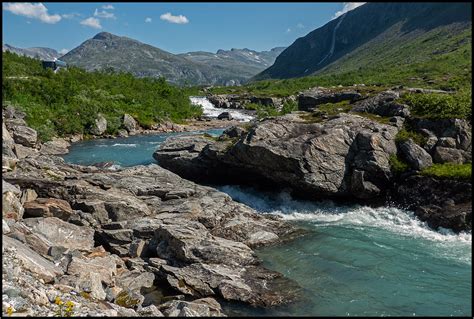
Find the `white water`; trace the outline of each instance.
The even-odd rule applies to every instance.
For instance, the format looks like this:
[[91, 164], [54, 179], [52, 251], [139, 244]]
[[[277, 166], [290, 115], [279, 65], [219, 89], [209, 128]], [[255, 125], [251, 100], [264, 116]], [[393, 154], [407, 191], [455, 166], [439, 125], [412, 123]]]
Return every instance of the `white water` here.
[[254, 117], [250, 115], [246, 114], [241, 111], [233, 109], [216, 108], [207, 98], [203, 97], [189, 97], [192, 104], [201, 106], [203, 110], [203, 115], [210, 117], [218, 118], [216, 117], [223, 112], [229, 112], [233, 118], [239, 121], [247, 122], [253, 119]]
[[463, 263], [471, 264], [471, 258], [472, 234], [463, 232], [457, 234], [447, 229], [440, 229], [436, 231], [428, 227], [426, 223], [421, 221], [414, 216], [413, 212], [391, 207], [379, 207], [375, 208], [357, 205], [348, 206], [336, 205], [332, 201], [314, 202], [293, 199], [290, 194], [283, 192], [275, 194], [266, 194], [247, 188], [236, 186], [220, 186], [220, 190], [230, 195], [233, 199], [248, 205], [261, 212], [280, 216], [286, 220], [311, 222], [318, 227], [330, 227], [334, 226], [347, 227], [364, 231], [370, 231], [370, 229], [382, 229], [403, 237], [429, 241], [435, 246], [439, 248], [439, 252], [448, 259], [454, 259]]

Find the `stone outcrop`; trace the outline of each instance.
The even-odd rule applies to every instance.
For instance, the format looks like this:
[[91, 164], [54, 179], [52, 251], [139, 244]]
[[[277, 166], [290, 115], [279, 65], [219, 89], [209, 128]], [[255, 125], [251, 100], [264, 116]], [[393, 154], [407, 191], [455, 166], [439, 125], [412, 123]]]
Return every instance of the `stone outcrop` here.
[[421, 170], [428, 167], [432, 165], [433, 163], [432, 159], [428, 152], [427, 152], [420, 146], [415, 143], [410, 138], [409, 140], [402, 142], [399, 147], [403, 156], [406, 161], [413, 169], [417, 170]]
[[352, 102], [356, 101], [362, 98], [361, 94], [355, 91], [336, 91], [336, 92], [323, 88], [316, 87], [309, 90], [303, 92], [298, 95], [298, 109], [301, 111], [308, 111], [313, 110], [319, 105], [329, 103], [337, 103], [346, 100]]
[[410, 116], [409, 106], [395, 101], [400, 98], [399, 92], [395, 91], [385, 91], [376, 95], [357, 102], [353, 105], [352, 111], [357, 112], [364, 112], [371, 113], [386, 117], [399, 116], [405, 118]]

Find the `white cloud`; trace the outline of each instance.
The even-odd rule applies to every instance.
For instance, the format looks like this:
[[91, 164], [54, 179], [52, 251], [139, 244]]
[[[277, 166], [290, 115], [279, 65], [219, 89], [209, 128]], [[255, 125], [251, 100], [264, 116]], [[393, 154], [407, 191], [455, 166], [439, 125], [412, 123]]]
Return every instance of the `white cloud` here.
[[152, 22], [152, 18], [148, 17], [145, 19], [146, 24], [147, 23], [151, 23]]
[[114, 13], [108, 12], [104, 10], [102, 11], [98, 11], [98, 9], [95, 9], [94, 16], [99, 18], [112, 19], [116, 19]]
[[169, 13], [162, 14], [160, 17], [161, 20], [163, 20], [167, 21], [171, 23], [181, 24], [185, 24], [189, 22], [189, 21], [186, 17], [182, 15], [174, 16], [171, 13], [167, 12]]
[[296, 27], [301, 29], [305, 27], [304, 26], [302, 23], [298, 23]]
[[344, 2], [343, 5], [343, 9], [339, 11], [337, 11], [333, 17], [333, 19], [334, 19], [342, 15], [347, 12], [352, 10], [366, 3], [367, 2]]
[[70, 50], [64, 48], [59, 51], [58, 52], [62, 55], [64, 55], [70, 51]]
[[114, 5], [103, 5], [102, 8], [107, 10], [111, 10], [116, 9], [112, 6]]
[[71, 13], [69, 14], [62, 14], [61, 17], [65, 19], [71, 19], [77, 16], [81, 16], [80, 15], [79, 13]]
[[287, 28], [286, 33], [290, 33], [291, 32], [291, 28]]
[[3, 3], [3, 9], [12, 12], [13, 14], [25, 16], [31, 18], [37, 19], [45, 23], [51, 24], [55, 24], [61, 20], [61, 16], [57, 14], [52, 15], [48, 14], [48, 9], [41, 3], [33, 4], [35, 3]]
[[98, 29], [101, 29], [102, 27], [99, 19], [92, 17], [90, 17], [86, 19], [81, 21], [80, 24], [83, 25]]

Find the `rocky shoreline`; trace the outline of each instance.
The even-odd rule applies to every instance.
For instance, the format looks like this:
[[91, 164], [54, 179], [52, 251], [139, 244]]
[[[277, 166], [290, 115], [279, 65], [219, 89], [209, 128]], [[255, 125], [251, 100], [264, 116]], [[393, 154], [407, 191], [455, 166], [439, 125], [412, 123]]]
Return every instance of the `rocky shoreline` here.
[[[67, 164], [58, 155], [67, 153], [70, 143], [82, 140], [81, 135], [40, 144], [34, 130], [25, 125], [24, 114], [12, 108], [4, 108], [2, 129], [3, 269], [3, 315], [63, 315], [68, 311], [80, 316], [225, 316], [220, 303], [224, 301], [238, 302], [258, 307], [274, 306], [300, 299], [302, 291], [296, 283], [264, 267], [252, 249], [260, 246], [277, 244], [303, 234], [302, 230], [276, 216], [262, 215], [245, 205], [235, 202], [227, 194], [194, 182], [245, 183], [275, 189], [288, 189], [296, 196], [316, 200], [329, 198], [338, 201], [352, 201], [373, 205], [396, 205], [413, 210], [418, 217], [434, 228], [443, 227], [459, 232], [472, 230], [471, 181], [449, 180], [420, 175], [420, 171], [434, 163], [467, 163], [471, 161], [471, 123], [464, 120], [421, 120], [411, 117], [409, 107], [397, 101], [401, 92], [388, 90], [369, 97], [350, 92], [316, 89], [301, 94], [297, 98], [303, 110], [282, 116], [243, 124], [236, 121], [196, 121], [185, 127], [174, 125], [147, 131], [131, 124], [133, 119], [123, 119], [128, 128], [122, 136], [170, 131], [191, 131], [230, 126], [217, 138], [206, 135], [169, 137], [153, 155], [161, 165], [136, 166], [112, 171], [101, 167]], [[395, 137], [408, 124], [426, 138], [426, 144], [419, 145], [411, 139], [400, 141]], [[326, 115], [317, 106], [349, 100], [350, 111]], [[409, 170], [401, 174], [393, 171], [391, 160], [398, 155], [409, 164]], [[104, 131], [94, 137], [105, 138]]]
[[[435, 163], [454, 163], [459, 164], [471, 162], [472, 125], [467, 121], [460, 119], [429, 120], [412, 117], [408, 106], [398, 101], [405, 91], [398, 89], [384, 91], [371, 96], [364, 96], [356, 91], [332, 90], [316, 88], [298, 95], [300, 111], [274, 118], [267, 118], [246, 126], [228, 129], [217, 140], [201, 136], [180, 136], [167, 139], [154, 154], [154, 158], [164, 167], [185, 178], [202, 182], [225, 183], [243, 183], [273, 188], [289, 188], [295, 196], [316, 200], [329, 198], [373, 205], [395, 205], [414, 210], [417, 216], [434, 228], [443, 227], [457, 231], [472, 230], [471, 181], [446, 180], [418, 175], [421, 170]], [[321, 104], [331, 103], [337, 104], [342, 101], [346, 101], [349, 110], [326, 114], [318, 109]], [[403, 140], [397, 139], [399, 132], [409, 127], [426, 140], [425, 145], [419, 145], [411, 138]], [[408, 165], [408, 171], [401, 175], [393, 171], [392, 162], [394, 158], [402, 158]], [[446, 184], [452, 190], [446, 192]]]
[[273, 306], [297, 300], [300, 292], [299, 286], [278, 273], [264, 268], [252, 249], [259, 246], [279, 243], [302, 234], [299, 230], [279, 218], [261, 215], [245, 205], [235, 202], [227, 195], [214, 189], [185, 180], [158, 165], [139, 166], [113, 171], [96, 167], [68, 164], [54, 154], [61, 154], [69, 145], [61, 138], [44, 144], [38, 142], [36, 132], [27, 126], [21, 112], [3, 112], [2, 144], [3, 254], [3, 314], [48, 316], [69, 311], [75, 316], [224, 316], [219, 300], [240, 302], [255, 306]]

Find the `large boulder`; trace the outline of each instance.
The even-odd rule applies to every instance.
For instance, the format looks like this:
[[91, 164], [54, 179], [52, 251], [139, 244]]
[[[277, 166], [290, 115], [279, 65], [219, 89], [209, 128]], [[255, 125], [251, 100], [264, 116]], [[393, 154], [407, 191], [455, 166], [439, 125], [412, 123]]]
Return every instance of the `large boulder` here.
[[219, 303], [213, 298], [205, 298], [197, 299], [192, 301], [176, 300], [169, 301], [160, 305], [159, 307], [167, 317], [217, 317], [226, 316], [222, 313], [222, 309]]
[[[214, 141], [207, 139], [207, 146], [196, 148], [197, 142], [204, 141], [195, 137], [180, 137], [166, 140], [154, 154], [154, 158], [163, 166], [186, 178], [215, 180], [227, 182], [241, 181], [290, 187], [301, 195], [305, 195], [312, 198], [320, 198], [324, 196], [370, 198], [379, 196], [388, 188], [391, 175], [389, 157], [397, 152], [394, 138], [398, 131], [398, 127], [381, 123], [353, 114], [344, 114], [321, 123], [309, 123], [299, 118], [297, 114], [289, 114], [283, 117], [262, 120], [236, 141]], [[359, 173], [353, 178], [353, 170], [364, 171], [363, 176]]]
[[132, 116], [128, 114], [124, 114], [123, 119], [123, 125], [128, 132], [134, 132], [138, 127], [138, 126], [135, 120]]
[[420, 146], [414, 143], [412, 139], [408, 139], [407, 141], [402, 142], [399, 146], [404, 158], [410, 166], [414, 169], [419, 171], [432, 165], [433, 163], [432, 159], [429, 153], [428, 153]]
[[298, 95], [298, 109], [302, 111], [309, 111], [314, 109], [319, 105], [329, 103], [337, 103], [346, 100], [353, 102], [363, 97], [360, 93], [353, 91], [332, 91], [322, 88], [315, 87], [309, 90], [305, 91]]
[[3, 180], [2, 181], [2, 214], [3, 218], [9, 218], [13, 219], [18, 220], [22, 218], [24, 213], [24, 208], [21, 203], [19, 199], [21, 193], [19, 189], [15, 186]]
[[99, 113], [97, 116], [97, 117], [94, 122], [94, 125], [91, 127], [90, 132], [95, 135], [103, 135], [105, 132], [107, 128], [107, 121], [105, 117], [101, 114]]
[[386, 117], [397, 116], [403, 117], [405, 118], [410, 116], [409, 106], [396, 102], [396, 101], [400, 96], [398, 92], [394, 91], [385, 91], [376, 95], [363, 100], [357, 102], [352, 109], [352, 111], [357, 112], [364, 112], [371, 113]]
[[42, 144], [40, 150], [41, 154], [58, 155], [66, 154], [69, 152], [68, 148], [70, 147], [70, 143], [64, 139], [62, 138], [54, 138], [50, 141], [46, 142]]
[[227, 119], [225, 120], [232, 120], [232, 115], [228, 112], [223, 112], [221, 113], [216, 117], [221, 120]]

